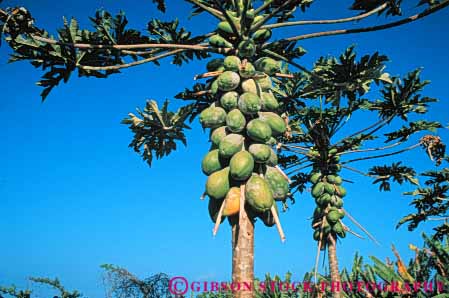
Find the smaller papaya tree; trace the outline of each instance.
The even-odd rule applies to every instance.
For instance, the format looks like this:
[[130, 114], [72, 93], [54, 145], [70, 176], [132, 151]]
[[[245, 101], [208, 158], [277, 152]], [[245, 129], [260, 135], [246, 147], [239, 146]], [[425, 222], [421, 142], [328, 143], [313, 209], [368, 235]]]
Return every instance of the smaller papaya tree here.
[[[382, 159], [391, 156], [400, 156], [413, 149], [424, 148], [423, 154], [436, 151], [437, 147], [433, 141], [438, 137], [431, 135], [426, 135], [426, 131], [434, 132], [443, 127], [439, 122], [424, 120], [430, 104], [438, 100], [420, 94], [429, 82], [420, 79], [420, 70], [413, 71], [402, 78], [389, 75], [385, 70], [388, 58], [378, 53], [357, 58], [354, 47], [350, 47], [338, 57], [321, 57], [315, 64], [311, 73], [297, 73], [293, 79], [284, 77], [282, 87], [278, 93], [284, 98], [287, 109], [291, 134], [277, 145], [282, 154], [280, 161], [291, 178], [294, 192], [302, 192], [311, 184], [311, 194], [317, 204], [312, 216], [313, 238], [318, 242], [317, 265], [320, 251], [327, 250], [331, 280], [336, 283], [341, 281], [337, 255], [337, 241], [346, 237], [348, 232], [361, 237], [342, 221], [347, 218], [364, 231], [372, 240], [377, 241], [345, 208], [343, 198], [349, 195], [343, 184], [354, 181], [345, 180], [345, 171], [354, 172], [373, 180], [373, 184], [379, 184], [379, 191], [390, 191], [392, 181], [401, 184], [407, 182], [418, 185], [416, 173], [411, 164], [404, 165], [400, 162], [395, 162], [390, 165], [383, 164]], [[364, 119], [374, 119], [373, 123], [359, 129], [353, 129], [360, 125], [350, 125], [358, 115], [363, 115]], [[369, 159], [372, 163], [379, 161], [378, 165], [365, 169], [352, 165]], [[369, 93], [374, 84], [378, 85], [380, 99], [370, 99]], [[339, 293], [335, 292], [333, 297], [340, 297]]]

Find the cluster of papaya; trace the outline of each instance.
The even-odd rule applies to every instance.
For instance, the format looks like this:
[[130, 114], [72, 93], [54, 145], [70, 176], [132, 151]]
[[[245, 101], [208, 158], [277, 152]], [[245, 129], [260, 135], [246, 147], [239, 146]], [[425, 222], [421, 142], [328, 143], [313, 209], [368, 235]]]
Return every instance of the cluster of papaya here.
[[326, 247], [329, 235], [332, 235], [334, 239], [346, 237], [346, 231], [341, 219], [344, 217], [345, 213], [343, 209], [343, 198], [346, 194], [345, 188], [341, 185], [343, 181], [341, 177], [338, 174], [340, 170], [339, 159], [335, 149], [331, 149], [328, 153], [329, 162], [327, 174], [325, 174], [317, 168], [317, 170], [312, 172], [310, 180], [313, 185], [312, 188], [312, 195], [317, 206], [314, 211], [312, 225], [314, 229], [314, 233], [313, 236], [315, 240], [321, 243], [321, 250]]
[[[244, 15], [239, 15], [237, 12], [231, 11], [226, 12], [229, 17], [229, 21], [223, 21], [219, 23], [215, 34], [209, 38], [209, 44], [214, 47], [221, 48], [236, 49], [240, 57], [252, 58], [257, 50], [257, 46], [263, 44], [271, 38], [272, 34], [271, 29], [259, 29], [252, 32], [251, 28], [260, 27], [261, 23], [264, 22], [264, 15], [255, 15], [254, 9], [248, 9]], [[246, 31], [250, 34], [244, 34], [249, 36], [243, 38], [238, 34]]]
[[[210, 128], [210, 140], [213, 145], [202, 161], [202, 170], [208, 177], [206, 185], [206, 194], [210, 197], [209, 204], [209, 211], [213, 221], [218, 222], [226, 217], [230, 217], [239, 213], [241, 202], [245, 202], [249, 207], [248, 215], [253, 218], [258, 217], [268, 226], [276, 225], [277, 208], [275, 200], [285, 200], [289, 193], [289, 180], [277, 166], [278, 158], [272, 147], [277, 143], [275, 137], [284, 134], [286, 130], [286, 122], [278, 113], [279, 103], [271, 91], [272, 83], [270, 76], [280, 70], [280, 63], [268, 57], [257, 59], [254, 63], [237, 56], [228, 56], [224, 59], [213, 59], [208, 63], [207, 68], [209, 72], [216, 72], [218, 75], [208, 82], [211, 91], [216, 100], [200, 114], [200, 122], [203, 128]], [[272, 214], [275, 209], [276, 215]]]

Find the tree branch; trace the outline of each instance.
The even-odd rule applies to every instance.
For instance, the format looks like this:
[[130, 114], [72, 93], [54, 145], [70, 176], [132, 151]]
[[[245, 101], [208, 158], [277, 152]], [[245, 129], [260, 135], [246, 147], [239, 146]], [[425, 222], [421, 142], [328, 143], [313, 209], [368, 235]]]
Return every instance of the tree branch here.
[[262, 5], [254, 11], [255, 16], [256, 15], [258, 14], [265, 9], [270, 6], [273, 1], [274, 0], [269, 0], [267, 1]]
[[374, 9], [363, 14], [362, 14], [355, 16], [346, 18], [326, 20], [317, 20], [301, 21], [289, 22], [273, 24], [266, 25], [261, 27], [261, 29], [271, 29], [290, 26], [304, 25], [325, 24], [332, 24], [348, 22], [360, 20], [368, 17], [381, 11], [387, 7], [388, 5], [389, 4], [385, 3], [384, 4]]
[[125, 68], [127, 68], [135, 66], [140, 65], [154, 61], [173, 55], [180, 52], [184, 51], [184, 49], [175, 49], [177, 50], [170, 51], [163, 54], [145, 59], [140, 60], [125, 64], [122, 64], [110, 66], [93, 66], [81, 65], [77, 65], [78, 68], [86, 70], [104, 71], [111, 70], [117, 70]]
[[361, 28], [349, 29], [343, 29], [328, 31], [317, 32], [308, 34], [301, 35], [284, 39], [284, 41], [296, 41], [314, 38], [319, 37], [337, 35], [349, 34], [369, 32], [382, 30], [406, 24], [415, 21], [433, 13], [442, 9], [449, 5], [449, 0], [446, 0], [420, 13], [397, 21], [381, 25]]
[[400, 142], [399, 142], [386, 146], [374, 148], [361, 149], [357, 150], [349, 150], [344, 152], [338, 153], [337, 154], [337, 155], [341, 155], [353, 153], [358, 153], [374, 151], [380, 151], [392, 148], [397, 146], [403, 143], [402, 141]]
[[395, 155], [411, 150], [421, 145], [421, 143], [418, 143], [408, 147], [401, 150], [390, 153], [380, 155], [358, 158], [346, 161], [341, 163], [342, 165], [353, 162], [364, 160], [366, 160], [380, 158]]
[[142, 44], [118, 45], [105, 45], [95, 44], [73, 43], [68, 43], [60, 42], [56, 40], [35, 35], [32, 34], [31, 37], [36, 40], [42, 42], [50, 44], [72, 47], [82, 49], [116, 49], [121, 50], [140, 49], [151, 48], [168, 49], [172, 48], [179, 49], [202, 50], [206, 50], [209, 48], [206, 43], [194, 45], [180, 44], [160, 44], [156, 43]]

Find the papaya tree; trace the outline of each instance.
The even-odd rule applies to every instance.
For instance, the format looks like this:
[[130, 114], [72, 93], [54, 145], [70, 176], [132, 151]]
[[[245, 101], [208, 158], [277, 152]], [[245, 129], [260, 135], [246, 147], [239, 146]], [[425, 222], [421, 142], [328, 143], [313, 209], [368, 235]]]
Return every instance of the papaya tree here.
[[[375, 55], [356, 64], [351, 49], [342, 58], [343, 62], [322, 58], [311, 71], [296, 62], [306, 51], [297, 43], [302, 40], [327, 36], [383, 30], [412, 22], [449, 6], [449, 0], [439, 1], [422, 0], [418, 4], [426, 7], [419, 14], [401, 18], [401, 0], [375, 1], [356, 0], [351, 9], [363, 12], [353, 17], [327, 20], [295, 21], [295, 14], [306, 13], [313, 0], [267, 0], [263, 1], [237, 0], [186, 0], [193, 8], [192, 15], [206, 13], [216, 19], [217, 25], [196, 37], [176, 21], [153, 19], [149, 21], [145, 32], [128, 27], [128, 21], [123, 12], [115, 15], [101, 9], [91, 19], [92, 29], [81, 28], [75, 19], [66, 19], [55, 37], [39, 26], [25, 7], [6, 7], [0, 10], [1, 35], [12, 50], [10, 62], [27, 61], [45, 73], [37, 84], [43, 87], [42, 100], [61, 82], [67, 82], [74, 72], [81, 77], [106, 78], [124, 69], [148, 63], [159, 65], [162, 59], [170, 58], [172, 63], [179, 66], [195, 60], [208, 59], [206, 70], [194, 78], [201, 81], [174, 96], [189, 103], [175, 111], [170, 111], [168, 100], [160, 106], [156, 101], [148, 101], [144, 109], [128, 116], [123, 122], [135, 134], [130, 145], [151, 166], [154, 157], [158, 159], [171, 154], [180, 144], [186, 144], [186, 132], [189, 122], [198, 116], [203, 128], [210, 129], [211, 146], [202, 163], [202, 171], [208, 175], [204, 197], [208, 195], [209, 213], [215, 223], [214, 234], [226, 216], [232, 227], [233, 267], [232, 280], [240, 284], [254, 281], [254, 224], [257, 217], [267, 226], [277, 226], [281, 239], [285, 239], [279, 220], [276, 201], [286, 201], [289, 196], [289, 179], [278, 165], [279, 161], [274, 148], [289, 148], [294, 155], [282, 158], [281, 164], [290, 167], [304, 162], [297, 155], [303, 154], [314, 168], [313, 174], [293, 175], [293, 189], [301, 187], [306, 180], [317, 185], [313, 193], [329, 192], [333, 203], [336, 199], [337, 210], [322, 208], [316, 212], [317, 223], [322, 225], [319, 229], [320, 248], [329, 248], [332, 272], [337, 273], [335, 246], [336, 235], [344, 236], [345, 230], [339, 219], [345, 212], [340, 211], [344, 192], [338, 172], [343, 165], [339, 159], [342, 154], [355, 152], [359, 145], [372, 138], [374, 133], [391, 122], [393, 118], [406, 118], [407, 113], [424, 111], [429, 98], [410, 98], [409, 92], [415, 94], [426, 84], [420, 81], [416, 72], [408, 77], [403, 86], [398, 78], [389, 78], [383, 71], [384, 56]], [[308, 25], [323, 25], [358, 21], [377, 14], [396, 17], [394, 21], [379, 25], [318, 32], [289, 37], [273, 35], [279, 28]], [[329, 142], [339, 125], [359, 108], [379, 112], [380, 121], [364, 134], [360, 132], [337, 143]], [[385, 83], [385, 95], [403, 96], [397, 104], [396, 97], [377, 102], [359, 99], [356, 95], [367, 93], [371, 80]], [[390, 167], [373, 169], [371, 176], [387, 177], [389, 172], [401, 181], [412, 172], [399, 166]], [[397, 133], [426, 129], [435, 124], [426, 122], [416, 124]], [[321, 107], [302, 108], [302, 101], [321, 98]], [[322, 232], [330, 226], [325, 226], [324, 215], [337, 226], [329, 233]], [[253, 297], [252, 291], [238, 291], [236, 297]], [[166, 7], [163, 0], [152, 0], [162, 12]], [[388, 185], [388, 178], [380, 178], [383, 185]], [[308, 124], [303, 133], [298, 130]], [[392, 133], [392, 140], [399, 139]]]

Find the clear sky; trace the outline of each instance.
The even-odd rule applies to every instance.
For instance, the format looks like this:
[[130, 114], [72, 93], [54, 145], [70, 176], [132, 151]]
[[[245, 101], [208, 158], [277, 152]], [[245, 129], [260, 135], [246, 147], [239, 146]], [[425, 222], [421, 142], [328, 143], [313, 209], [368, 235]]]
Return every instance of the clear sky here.
[[[200, 280], [228, 280], [231, 270], [231, 231], [226, 221], [214, 239], [211, 234], [212, 225], [207, 212], [207, 203], [199, 200], [206, 178], [200, 171], [201, 159], [208, 149], [207, 136], [196, 122], [188, 134], [189, 144], [163, 160], [155, 162], [151, 169], [127, 146], [132, 136], [127, 127], [120, 124], [122, 118], [149, 99], [163, 100], [192, 85], [194, 75], [203, 72], [205, 62], [193, 63], [181, 69], [165, 63], [160, 67], [148, 65], [127, 70], [106, 80], [71, 78], [70, 83], [56, 88], [43, 105], [39, 99], [40, 88], [34, 84], [41, 74], [26, 63], [6, 64], [9, 50], [5, 45], [0, 50], [0, 79], [2, 90], [0, 113], [3, 128], [0, 132], [0, 229], [2, 237], [0, 252], [0, 284], [28, 285], [27, 276], [59, 277], [68, 288], [76, 288], [89, 297], [104, 296], [99, 265], [109, 263], [120, 265], [143, 277], [159, 272]], [[322, 55], [341, 53], [348, 45], [355, 44], [358, 54], [372, 53], [377, 50], [391, 58], [388, 68], [391, 74], [403, 74], [418, 67], [424, 67], [423, 77], [432, 81], [425, 94], [442, 100], [431, 109], [429, 116], [448, 124], [448, 82], [449, 10], [447, 9], [425, 19], [393, 30], [364, 34], [313, 39], [302, 43], [309, 53], [301, 62], [309, 67], [316, 58]], [[349, 265], [356, 250], [365, 256], [374, 254], [382, 259], [391, 255], [390, 244], [394, 243], [405, 258], [411, 255], [407, 248], [408, 243], [421, 244], [420, 233], [431, 228], [427, 225], [410, 234], [405, 227], [395, 231], [395, 223], [410, 210], [409, 199], [400, 194], [409, 188], [394, 187], [392, 192], [379, 194], [370, 181], [362, 179], [353, 185], [348, 185], [347, 209], [379, 239], [381, 246], [348, 236], [338, 248], [342, 265]], [[261, 276], [267, 272], [280, 275], [290, 270], [297, 279], [313, 267], [316, 247], [308, 219], [313, 211], [313, 201], [308, 193], [296, 197], [297, 203], [281, 217], [288, 242], [281, 244], [275, 228], [268, 229], [259, 223], [256, 228], [256, 275]], [[52, 31], [62, 24], [62, 16], [75, 17], [85, 26], [97, 8], [103, 7], [112, 12], [125, 11], [133, 27], [144, 29], [150, 17], [160, 16], [150, 1], [117, 1], [107, 0], [53, 1], [5, 0], [6, 6], [20, 4], [29, 8], [40, 25]], [[189, 6], [182, 1], [168, 1], [169, 11], [163, 18], [170, 19], [177, 17], [195, 33], [208, 32], [214, 25], [214, 19], [198, 17], [188, 20]], [[347, 16], [353, 13], [345, 10], [352, 2], [324, 0], [314, 4], [305, 18], [312, 19]], [[420, 154], [410, 153], [400, 158], [406, 162], [416, 162], [420, 170], [432, 168], [432, 164]], [[344, 28], [349, 25], [321, 27], [305, 27], [279, 31], [281, 36], [334, 28]], [[349, 130], [368, 124], [370, 119], [355, 118]], [[406, 1], [405, 13], [415, 12], [411, 5], [419, 1]], [[372, 18], [374, 23], [379, 24], [386, 21], [383, 16]], [[348, 173], [347, 179], [357, 179], [353, 174]], [[448, 132], [441, 134], [448, 141]], [[174, 99], [173, 106], [180, 106]]]

